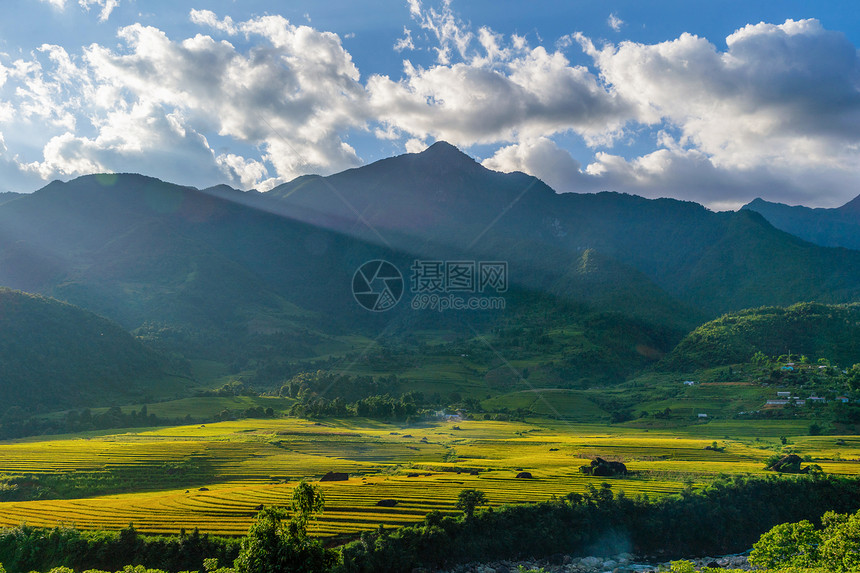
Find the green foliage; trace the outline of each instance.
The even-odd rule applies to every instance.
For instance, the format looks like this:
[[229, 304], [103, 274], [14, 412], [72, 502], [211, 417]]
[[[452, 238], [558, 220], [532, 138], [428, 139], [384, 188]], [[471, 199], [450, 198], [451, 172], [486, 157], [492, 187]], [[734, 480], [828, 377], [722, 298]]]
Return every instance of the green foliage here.
[[856, 343], [860, 336], [860, 304], [831, 305], [816, 303], [801, 303], [786, 307], [763, 307], [730, 313], [700, 326], [684, 338], [662, 363], [662, 367], [671, 370], [687, 370], [736, 364], [751, 361], [762, 366], [767, 366], [766, 356], [777, 356], [788, 352], [826, 358], [835, 363], [852, 365], [860, 359], [860, 346]]
[[458, 497], [456, 507], [464, 512], [466, 518], [471, 520], [474, 515], [476, 508], [480, 506], [485, 505], [488, 501], [484, 492], [476, 489], [466, 489], [461, 491]]
[[829, 512], [821, 519], [824, 528], [821, 534], [822, 541], [820, 549], [821, 559], [821, 565], [832, 571], [856, 571], [860, 566], [860, 512], [849, 515], [839, 515], [833, 512]]
[[809, 521], [780, 524], [764, 534], [754, 546], [749, 559], [750, 563], [758, 567], [773, 568], [795, 567], [799, 568], [820, 567], [831, 572], [842, 572], [857, 571], [860, 566], [860, 511], [852, 514], [839, 514], [831, 511], [824, 514], [821, 520], [822, 528], [817, 531]]
[[680, 560], [678, 561], [672, 561], [670, 565], [670, 573], [696, 573], [692, 562], [684, 560]]
[[60, 527], [41, 529], [23, 525], [13, 528], [0, 529], [0, 561], [6, 566], [9, 573], [25, 573], [29, 571], [47, 571], [53, 568], [63, 567], [80, 571], [87, 569], [118, 571], [129, 564], [168, 571], [202, 571], [204, 559], [215, 558], [224, 563], [232, 563], [239, 551], [239, 540], [202, 535], [196, 529], [190, 534], [183, 533], [172, 537], [152, 536], [141, 536], [130, 526], [118, 532], [96, 531], [80, 531], [74, 528]]
[[0, 409], [0, 432], [9, 437], [24, 421], [26, 411], [48, 408], [59, 409], [104, 404], [107, 399], [130, 396], [134, 390], [142, 392], [145, 379], [161, 377], [167, 362], [113, 322], [82, 309], [56, 300], [0, 287], [0, 395], [4, 396]]
[[321, 513], [324, 509], [325, 502], [323, 491], [319, 486], [311, 484], [303, 480], [294, 488], [291, 497], [291, 508], [294, 513], [291, 523], [291, 529], [290, 534], [295, 539], [304, 539], [307, 535], [307, 526], [317, 513]]
[[772, 568], [788, 566], [805, 567], [815, 566], [819, 559], [819, 545], [822, 541], [819, 533], [809, 521], [804, 520], [796, 523], [785, 523], [776, 526], [762, 536], [754, 546], [749, 558], [750, 563], [759, 567]]
[[292, 571], [309, 573], [326, 571], [336, 560], [336, 554], [332, 551], [324, 548], [319, 541], [307, 537], [307, 526], [312, 517], [324, 509], [324, 499], [321, 489], [317, 486], [301, 481], [294, 490], [291, 499], [292, 515], [284, 509], [275, 507], [265, 508], [258, 513], [246, 537], [242, 539], [240, 552], [235, 562], [235, 567], [239, 573], [279, 573]]

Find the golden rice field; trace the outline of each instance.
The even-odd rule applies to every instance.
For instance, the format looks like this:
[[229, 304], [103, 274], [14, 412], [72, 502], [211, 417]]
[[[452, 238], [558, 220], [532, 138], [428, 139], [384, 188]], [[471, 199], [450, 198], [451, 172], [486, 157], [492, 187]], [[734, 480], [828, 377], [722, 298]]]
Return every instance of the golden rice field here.
[[[778, 424], [769, 429], [765, 422], [714, 424], [711, 433], [706, 425], [663, 431], [556, 422], [515, 423], [484, 421], [440, 422], [406, 428], [369, 420], [324, 421], [284, 419], [228, 422], [105, 435], [75, 435], [0, 443], [0, 473], [8, 475], [131, 475], [126, 493], [77, 499], [0, 503], [0, 525], [13, 526], [24, 522], [35, 526], [73, 525], [79, 528], [122, 528], [132, 522], [138, 530], [153, 533], [176, 533], [182, 528], [227, 535], [244, 535], [259, 505], [286, 505], [294, 483], [301, 479], [317, 480], [328, 471], [349, 472], [349, 481], [321, 483], [326, 497], [326, 513], [312, 526], [316, 535], [333, 535], [418, 522], [429, 510], [453, 511], [458, 493], [467, 487], [484, 490], [492, 505], [537, 502], [608, 482], [629, 496], [645, 493], [652, 498], [681, 491], [689, 479], [701, 483], [719, 474], [764, 473], [763, 461], [777, 450], [780, 434], [789, 436], [788, 448], [811, 457], [829, 473], [860, 474], [860, 437], [802, 436], [802, 429]], [[594, 456], [623, 461], [633, 473], [625, 478], [591, 478], [577, 470]], [[382, 499], [398, 501], [395, 507], [376, 506]], [[516, 479], [518, 471], [529, 471], [534, 479]], [[716, 440], [725, 451], [703, 449]], [[183, 487], [176, 488], [178, 470]]]

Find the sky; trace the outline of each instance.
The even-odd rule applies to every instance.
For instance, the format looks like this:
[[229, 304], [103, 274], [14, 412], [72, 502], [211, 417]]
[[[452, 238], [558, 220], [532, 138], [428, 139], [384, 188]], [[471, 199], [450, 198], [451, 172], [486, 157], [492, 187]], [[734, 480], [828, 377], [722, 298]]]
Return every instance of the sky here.
[[535, 174], [559, 192], [615, 191], [696, 201], [716, 210], [735, 209], [755, 198], [820, 207], [840, 206], [860, 193], [860, 15], [852, 1], [684, 1], [336, 0], [331, 2], [252, 0], [4, 0], [0, 24], [0, 191], [32, 192], [54, 179], [66, 180], [92, 172], [135, 172], [201, 188], [221, 183], [265, 191], [305, 173], [329, 174], [407, 152], [418, 152], [439, 139], [452, 143], [489, 168]]

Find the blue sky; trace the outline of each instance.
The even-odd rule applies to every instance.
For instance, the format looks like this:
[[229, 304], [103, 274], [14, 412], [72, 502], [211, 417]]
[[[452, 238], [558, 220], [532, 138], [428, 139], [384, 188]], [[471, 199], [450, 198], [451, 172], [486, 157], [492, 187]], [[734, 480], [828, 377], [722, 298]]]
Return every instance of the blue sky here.
[[319, 2], [139, 0], [10, 0], [0, 21], [0, 190], [33, 191], [53, 179], [67, 179], [95, 171], [139, 172], [199, 188], [218, 183], [265, 190], [304, 173], [331, 173], [393, 155], [420, 150], [438, 139], [450, 141], [492, 169], [533, 173], [561, 192], [616, 191], [693, 200], [715, 209], [735, 208], [756, 197], [815, 206], [837, 206], [860, 194], [860, 15], [850, 2], [601, 2], [536, 0], [532, 2], [388, 0]]

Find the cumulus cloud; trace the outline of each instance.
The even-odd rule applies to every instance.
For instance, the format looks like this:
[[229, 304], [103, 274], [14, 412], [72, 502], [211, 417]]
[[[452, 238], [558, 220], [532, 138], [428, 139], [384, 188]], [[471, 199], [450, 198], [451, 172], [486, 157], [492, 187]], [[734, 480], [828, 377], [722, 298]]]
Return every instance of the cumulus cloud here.
[[590, 191], [597, 183], [594, 178], [583, 172], [581, 165], [568, 151], [562, 149], [553, 141], [544, 137], [503, 147], [496, 151], [494, 155], [482, 162], [483, 166], [493, 170], [507, 172], [520, 171], [531, 174], [541, 179], [558, 192], [579, 191]]
[[612, 190], [640, 195], [649, 198], [672, 197], [693, 200], [716, 210], [736, 209], [757, 196], [766, 196], [794, 204], [809, 203], [810, 197], [820, 196], [822, 189], [849, 189], [849, 196], [825, 198], [822, 206], [838, 206], [850, 197], [850, 190], [856, 189], [852, 182], [856, 175], [826, 168], [805, 171], [804, 178], [793, 172], [782, 172], [760, 167], [742, 170], [716, 166], [707, 154], [694, 149], [682, 149], [677, 147], [660, 149], [638, 157], [628, 158], [598, 150], [593, 161], [584, 167], [566, 151], [545, 138], [502, 147], [491, 157], [482, 162], [485, 167], [503, 172], [522, 171], [537, 176], [558, 192], [597, 192], [597, 191]]
[[[44, 46], [32, 59], [15, 61], [10, 75], [15, 81], [15, 113], [19, 120], [48, 122], [58, 130], [44, 146], [42, 159], [20, 163], [22, 168], [45, 178], [109, 170], [143, 170], [165, 178], [179, 173], [181, 181], [188, 181], [190, 164], [199, 178], [228, 180], [246, 187], [270, 187], [306, 172], [328, 173], [358, 165], [357, 152], [341, 138], [351, 128], [363, 129], [366, 118], [366, 96], [356, 68], [337, 35], [295, 25], [278, 16], [266, 16], [236, 23], [205, 11], [191, 12], [192, 21], [230, 36], [243, 35], [251, 46], [241, 51], [228, 41], [202, 34], [174, 41], [159, 29], [136, 24], [119, 29], [121, 49], [93, 44], [74, 58], [58, 46]], [[246, 153], [212, 148], [206, 134], [241, 146]], [[180, 158], [189, 162], [184, 169], [177, 164]]]
[[[456, 44], [462, 61], [438, 64], [427, 68], [417, 67], [407, 60], [404, 64], [403, 78], [394, 80], [387, 76], [375, 75], [368, 79], [367, 86], [374, 117], [390, 127], [420, 139], [435, 138], [466, 146], [481, 143], [511, 142], [569, 131], [578, 133], [591, 143], [607, 143], [618, 137], [627, 118], [633, 111], [625, 102], [603, 87], [596, 76], [583, 66], [573, 66], [561, 51], [548, 51], [542, 46], [532, 48], [520, 37], [505, 38], [483, 27], [476, 36], [467, 32], [439, 34], [442, 51], [450, 54], [445, 38], [469, 38], [469, 42]], [[433, 12], [421, 15], [421, 21], [438, 19], [439, 15]], [[452, 25], [450, 18], [443, 18], [444, 25]], [[441, 22], [431, 29], [445, 28]]]
[[856, 48], [840, 33], [825, 30], [816, 20], [788, 21], [781, 25], [761, 24], [747, 26], [727, 37], [728, 51], [722, 52], [705, 39], [686, 33], [674, 41], [651, 45], [626, 42], [597, 49], [585, 39], [582, 43], [595, 62], [609, 87], [637, 108], [636, 119], [644, 123], [670, 122], [681, 130], [681, 144], [691, 145], [707, 154], [715, 164], [728, 167], [749, 168], [764, 165], [795, 167], [829, 165], [837, 168], [856, 156], [860, 130], [860, 64]]
[[619, 32], [624, 24], [624, 21], [618, 17], [616, 13], [611, 13], [607, 20], [607, 24], [608, 24], [610, 28], [616, 32]]
[[220, 154], [216, 159], [218, 165], [230, 180], [239, 180], [245, 189], [255, 186], [261, 187], [261, 190], [269, 190], [276, 184], [275, 181], [267, 178], [268, 172], [266, 167], [262, 162], [252, 159], [248, 159], [235, 154]]

